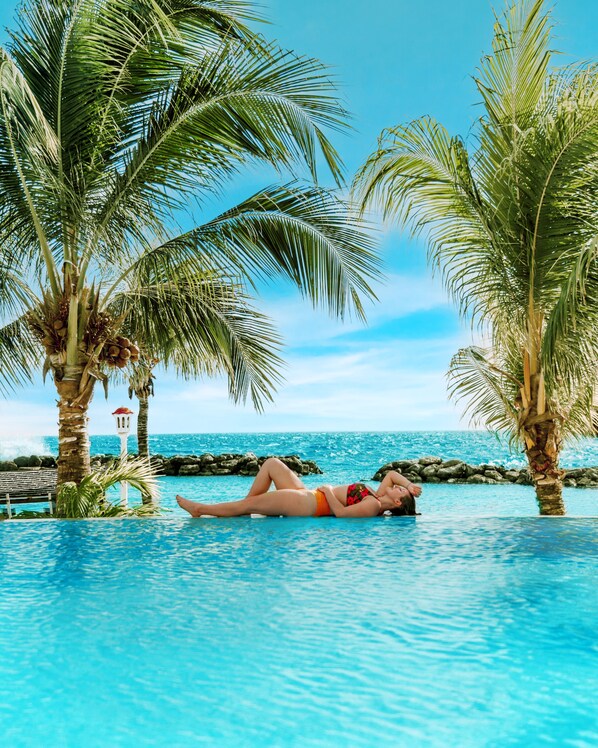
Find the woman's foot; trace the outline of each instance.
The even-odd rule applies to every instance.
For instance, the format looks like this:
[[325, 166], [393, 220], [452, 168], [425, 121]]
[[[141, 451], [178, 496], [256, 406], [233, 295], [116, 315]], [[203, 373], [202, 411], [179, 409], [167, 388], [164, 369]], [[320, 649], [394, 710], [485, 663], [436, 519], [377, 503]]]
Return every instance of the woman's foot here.
[[189, 513], [193, 517], [199, 517], [203, 514], [208, 514], [207, 508], [203, 504], [186, 499], [176, 494], [176, 499], [179, 506]]

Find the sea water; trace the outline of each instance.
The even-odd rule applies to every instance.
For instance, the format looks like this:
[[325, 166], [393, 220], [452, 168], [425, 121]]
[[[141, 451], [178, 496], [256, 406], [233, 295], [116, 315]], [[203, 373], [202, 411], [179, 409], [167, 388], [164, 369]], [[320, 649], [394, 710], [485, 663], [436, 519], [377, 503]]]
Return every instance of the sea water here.
[[[308, 432], [159, 434], [149, 436], [150, 453], [171, 456], [176, 454], [227, 453], [241, 453], [252, 452], [258, 455], [276, 454], [280, 455], [297, 454], [304, 459], [314, 459], [326, 473], [332, 471], [363, 475], [373, 474], [383, 463], [394, 460], [417, 458], [426, 455], [434, 455], [446, 459], [461, 459], [471, 464], [492, 463], [512, 467], [525, 466], [525, 457], [521, 452], [509, 448], [508, 442], [484, 431], [455, 431], [433, 432], [416, 431], [412, 432]], [[598, 439], [584, 439], [566, 444], [561, 461], [564, 466], [572, 468], [598, 465]], [[116, 435], [91, 437], [91, 453], [120, 453], [120, 442]], [[45, 451], [57, 454], [57, 438], [48, 437], [43, 440]], [[129, 440], [129, 450], [135, 452], [138, 447], [133, 433]]]

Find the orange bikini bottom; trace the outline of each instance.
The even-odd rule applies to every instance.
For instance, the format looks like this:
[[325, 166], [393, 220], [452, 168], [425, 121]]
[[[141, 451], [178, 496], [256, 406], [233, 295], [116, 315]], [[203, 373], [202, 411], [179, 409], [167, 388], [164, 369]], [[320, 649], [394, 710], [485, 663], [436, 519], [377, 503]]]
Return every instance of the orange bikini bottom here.
[[332, 514], [329, 504], [324, 493], [317, 488], [314, 492], [316, 500], [316, 508], [315, 512], [313, 516], [319, 517], [320, 516], [328, 516]]

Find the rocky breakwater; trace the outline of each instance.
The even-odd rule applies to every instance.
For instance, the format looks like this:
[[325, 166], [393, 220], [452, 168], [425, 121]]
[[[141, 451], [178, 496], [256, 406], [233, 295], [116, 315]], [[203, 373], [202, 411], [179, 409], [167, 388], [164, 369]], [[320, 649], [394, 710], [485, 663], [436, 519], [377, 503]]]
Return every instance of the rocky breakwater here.
[[30, 456], [23, 456], [17, 457], [11, 460], [0, 461], [0, 472], [15, 471], [21, 469], [57, 468], [56, 459], [50, 455], [32, 455]]
[[[234, 475], [252, 476], [256, 475], [260, 467], [266, 459], [276, 455], [258, 456], [251, 452], [244, 454], [225, 453], [218, 455], [207, 453], [199, 455], [175, 455], [167, 458], [161, 455], [153, 455], [150, 460], [159, 474], [170, 476], [211, 476]], [[308, 460], [303, 460], [297, 455], [275, 456], [299, 475], [323, 474], [315, 462]], [[114, 456], [101, 455], [91, 459], [92, 463], [97, 460], [102, 464]]]
[[[323, 474], [315, 461], [303, 460], [297, 455], [277, 456], [273, 455], [257, 456], [253, 453], [239, 454], [226, 453], [219, 455], [206, 453], [199, 455], [177, 455], [170, 457], [159, 455], [151, 455], [151, 463], [159, 474], [170, 476], [195, 476], [236, 475], [255, 476], [263, 462], [270, 457], [277, 457], [298, 475]], [[49, 455], [39, 456], [33, 455], [28, 457], [19, 457], [9, 461], [0, 461], [0, 471], [13, 471], [21, 469], [27, 470], [43, 468], [57, 468], [56, 459]], [[92, 467], [98, 467], [109, 463], [118, 458], [117, 454], [99, 454], [91, 456]]]
[[[418, 459], [393, 461], [384, 465], [377, 471], [372, 480], [381, 481], [389, 470], [395, 470], [414, 483], [507, 484], [531, 485], [532, 481], [527, 468], [508, 468], [498, 465], [489, 464], [471, 465], [455, 458], [444, 462], [440, 457], [426, 456]], [[598, 487], [598, 468], [591, 467], [567, 470], [564, 479], [564, 485], [571, 487]]]

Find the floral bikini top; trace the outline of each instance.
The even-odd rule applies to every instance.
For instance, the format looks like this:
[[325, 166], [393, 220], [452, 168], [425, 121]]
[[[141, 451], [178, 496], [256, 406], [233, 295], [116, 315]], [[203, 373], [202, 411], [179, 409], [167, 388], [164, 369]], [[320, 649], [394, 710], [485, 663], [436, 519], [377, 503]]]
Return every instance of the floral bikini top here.
[[376, 496], [364, 483], [354, 483], [347, 486], [347, 501], [346, 505], [349, 506], [359, 503], [369, 495]]

